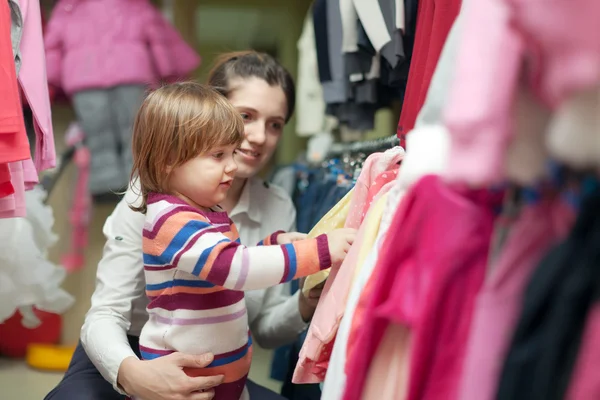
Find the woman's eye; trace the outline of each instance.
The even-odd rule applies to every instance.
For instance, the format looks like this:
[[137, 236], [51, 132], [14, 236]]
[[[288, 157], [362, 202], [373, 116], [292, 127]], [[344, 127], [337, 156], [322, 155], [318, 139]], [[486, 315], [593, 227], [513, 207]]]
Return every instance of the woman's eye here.
[[283, 130], [283, 124], [279, 123], [274, 123], [271, 125], [274, 130], [279, 131]]
[[240, 114], [243, 120], [248, 120], [250, 119], [250, 115], [247, 113], [242, 113]]

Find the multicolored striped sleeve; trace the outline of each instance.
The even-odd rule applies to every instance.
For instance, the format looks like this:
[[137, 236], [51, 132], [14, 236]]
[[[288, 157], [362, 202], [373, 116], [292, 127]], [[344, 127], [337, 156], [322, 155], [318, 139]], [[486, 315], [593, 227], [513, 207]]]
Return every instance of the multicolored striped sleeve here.
[[277, 231], [270, 235], [266, 238], [260, 241], [257, 245], [260, 246], [278, 245], [278, 243], [277, 239], [279, 235], [285, 233], [285, 231]]
[[152, 248], [154, 254], [144, 254], [145, 265], [159, 267], [158, 263], [166, 267], [170, 265], [178, 269], [192, 274], [215, 285], [234, 290], [252, 290], [266, 288], [312, 274], [331, 266], [331, 260], [327, 238], [324, 234], [318, 238], [298, 241], [291, 244], [248, 247], [241, 245], [236, 239], [228, 237], [225, 233], [230, 231], [230, 227], [211, 224], [199, 214], [187, 212], [180, 212], [167, 219], [158, 233], [152, 247], [145, 244], [144, 248]]

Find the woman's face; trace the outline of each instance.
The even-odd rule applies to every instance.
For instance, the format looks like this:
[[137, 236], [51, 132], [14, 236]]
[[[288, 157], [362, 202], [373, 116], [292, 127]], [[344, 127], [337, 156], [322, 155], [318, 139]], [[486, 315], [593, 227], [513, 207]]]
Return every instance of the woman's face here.
[[236, 178], [249, 178], [258, 174], [272, 157], [282, 135], [287, 113], [287, 102], [283, 90], [278, 86], [271, 86], [263, 80], [256, 78], [240, 79], [230, 81], [230, 89], [229, 100], [240, 113], [245, 123], [245, 139], [236, 155], [236, 160], [238, 167]]

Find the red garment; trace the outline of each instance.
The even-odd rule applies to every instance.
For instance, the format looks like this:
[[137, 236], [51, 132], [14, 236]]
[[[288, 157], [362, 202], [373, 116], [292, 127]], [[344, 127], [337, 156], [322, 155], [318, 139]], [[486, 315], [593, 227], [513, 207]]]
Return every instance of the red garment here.
[[15, 192], [14, 188], [11, 182], [11, 176], [8, 164], [0, 164], [0, 198], [5, 197], [9, 195], [16, 193]]
[[401, 141], [401, 146], [405, 147], [405, 135], [414, 128], [417, 116], [423, 105], [442, 50], [446, 41], [448, 34], [461, 7], [461, 0], [420, 0], [419, 5], [414, 48], [400, 120], [398, 125], [397, 134]]
[[452, 400], [456, 397], [475, 299], [484, 279], [494, 218], [493, 207], [502, 201], [484, 191], [450, 189], [438, 176], [427, 176], [413, 186], [402, 202], [389, 229], [381, 251], [379, 261], [373, 274], [374, 284], [362, 328], [357, 335], [357, 345], [360, 350], [352, 352], [352, 359], [347, 360], [347, 376], [344, 400], [360, 399], [371, 360], [374, 356], [386, 329], [391, 324], [399, 324], [409, 329], [411, 338], [408, 400]]
[[24, 160], [30, 157], [29, 145], [25, 129], [19, 93], [10, 32], [11, 26], [10, 10], [8, 2], [0, 2], [0, 164], [5, 164], [11, 162]]

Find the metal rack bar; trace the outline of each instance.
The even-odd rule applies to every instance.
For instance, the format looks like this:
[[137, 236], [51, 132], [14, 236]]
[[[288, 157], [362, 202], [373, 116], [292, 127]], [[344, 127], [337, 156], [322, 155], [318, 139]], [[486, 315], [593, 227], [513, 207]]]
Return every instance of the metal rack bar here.
[[328, 158], [340, 156], [345, 154], [368, 153], [399, 145], [400, 139], [395, 135], [389, 137], [365, 141], [349, 143], [334, 143], [328, 154]]

